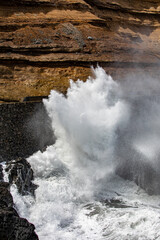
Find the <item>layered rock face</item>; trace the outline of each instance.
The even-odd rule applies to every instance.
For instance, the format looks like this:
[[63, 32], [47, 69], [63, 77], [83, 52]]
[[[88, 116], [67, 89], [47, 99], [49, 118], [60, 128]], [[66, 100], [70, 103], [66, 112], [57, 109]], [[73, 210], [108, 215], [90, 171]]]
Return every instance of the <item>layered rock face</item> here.
[[4, 102], [9, 101], [20, 101], [27, 96], [41, 96], [48, 95], [51, 89], [55, 89], [60, 91], [65, 92], [69, 84], [71, 77], [74, 81], [79, 78], [85, 80], [91, 73], [90, 66], [98, 63], [105, 68], [106, 71], [118, 79], [122, 79], [126, 72], [141, 72], [142, 70], [156, 77], [159, 73], [159, 44], [160, 20], [159, 16], [160, 4], [158, 0], [134, 1], [120, 0], [48, 0], [8, 0], [4, 1], [0, 1], [0, 101]]

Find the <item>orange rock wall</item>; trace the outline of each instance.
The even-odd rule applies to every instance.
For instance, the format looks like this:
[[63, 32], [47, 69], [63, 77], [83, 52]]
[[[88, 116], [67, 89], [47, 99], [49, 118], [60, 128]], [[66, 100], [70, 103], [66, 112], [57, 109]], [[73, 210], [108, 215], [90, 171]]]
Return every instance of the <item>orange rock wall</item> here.
[[75, 80], [79, 78], [85, 80], [91, 73], [90, 66], [98, 63], [104, 67], [108, 73], [119, 79], [129, 72], [141, 72], [142, 70], [155, 77], [159, 77], [160, 39], [160, 2], [157, 0], [138, 1], [120, 0], [111, 1], [107, 0], [9, 0], [4, 1], [0, 1], [0, 101], [20, 101], [27, 96], [41, 96], [48, 95], [51, 89], [55, 89], [64, 92], [68, 89], [70, 79]]

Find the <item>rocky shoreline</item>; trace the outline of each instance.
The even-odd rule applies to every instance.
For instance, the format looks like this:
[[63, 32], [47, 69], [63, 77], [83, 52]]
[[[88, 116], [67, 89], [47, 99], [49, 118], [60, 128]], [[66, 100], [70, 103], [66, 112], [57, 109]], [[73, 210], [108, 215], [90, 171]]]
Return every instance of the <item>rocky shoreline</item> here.
[[[53, 133], [50, 128], [50, 122], [43, 105], [42, 102], [28, 102], [24, 103], [18, 103], [0, 104], [0, 110], [1, 114], [0, 119], [0, 133], [1, 137], [0, 142], [0, 240], [37, 240], [38, 238], [35, 232], [35, 227], [25, 219], [21, 218], [16, 211], [12, 196], [10, 192], [10, 188], [11, 184], [16, 184], [19, 193], [23, 195], [30, 194], [34, 195], [34, 191], [37, 187], [32, 183], [33, 177], [33, 172], [30, 165], [26, 160], [27, 157], [39, 150], [43, 151], [48, 145], [53, 144], [54, 140]], [[3, 182], [5, 181], [3, 174], [5, 170], [3, 168], [2, 163], [5, 163], [5, 168], [7, 172], [8, 178], [7, 182]]]
[[20, 158], [15, 161], [9, 162], [7, 165], [7, 167], [9, 182], [4, 182], [3, 175], [3, 169], [1, 164], [0, 167], [0, 239], [3, 240], [7, 240], [11, 239], [18, 240], [38, 240], [38, 236], [35, 232], [35, 228], [33, 224], [29, 223], [26, 219], [20, 217], [15, 209], [13, 199], [9, 189], [10, 189], [10, 185], [13, 183], [17, 185], [18, 190], [20, 194], [34, 194], [35, 185], [33, 185], [31, 181], [33, 180], [33, 172], [29, 164], [25, 159]]
[[[129, 75], [132, 82], [144, 73], [148, 76], [159, 79], [160, 54], [159, 50], [160, 16], [160, 5], [158, 0], [135, 1], [121, 0], [54, 0], [8, 0], [0, 2], [0, 115], [0, 163], [6, 161], [9, 175], [9, 183], [4, 182], [2, 168], [0, 164], [0, 240], [34, 240], [38, 239], [34, 226], [25, 219], [20, 218], [14, 206], [13, 200], [8, 187], [13, 183], [17, 184], [20, 194], [33, 194], [36, 187], [32, 182], [33, 173], [25, 158], [39, 150], [43, 150], [49, 145], [54, 143], [53, 133], [50, 127], [43, 105], [39, 99], [49, 94], [52, 88], [65, 94], [71, 79], [75, 80], [80, 79], [85, 81], [92, 72], [90, 67], [100, 65], [112, 76], [117, 80], [122, 81]], [[117, 173], [124, 178], [135, 181], [140, 186], [147, 190], [150, 194], [159, 193], [160, 189], [159, 183], [160, 175], [158, 171], [154, 171], [150, 165], [145, 163], [139, 166], [136, 160], [130, 166], [128, 163], [129, 155], [124, 157], [122, 153], [122, 166], [118, 166]], [[25, 102], [27, 98], [31, 102]], [[33, 99], [38, 101], [33, 103]]]

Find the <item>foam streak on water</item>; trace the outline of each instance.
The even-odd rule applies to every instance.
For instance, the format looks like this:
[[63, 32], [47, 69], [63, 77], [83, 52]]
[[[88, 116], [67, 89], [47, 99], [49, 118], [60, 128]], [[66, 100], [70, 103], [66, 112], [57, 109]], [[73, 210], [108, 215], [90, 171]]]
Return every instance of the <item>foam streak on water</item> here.
[[95, 79], [89, 78], [85, 83], [81, 81], [72, 82], [66, 97], [52, 90], [48, 100], [44, 100], [44, 103], [52, 122], [52, 127], [57, 140], [53, 146], [49, 146], [45, 152], [41, 153], [40, 151], [36, 153], [28, 159], [34, 171], [35, 177], [35, 184], [39, 185], [36, 191], [36, 195], [35, 199], [29, 196], [20, 196], [17, 191], [14, 185], [12, 188], [12, 193], [21, 217], [27, 217], [36, 227], [40, 240], [84, 240], [88, 239], [93, 240], [118, 240], [129, 240], [160, 239], [160, 218], [159, 197], [151, 197], [133, 183], [123, 180], [116, 176], [114, 172], [117, 164], [115, 149], [117, 142], [117, 135], [118, 129], [124, 130], [130, 119], [130, 104], [121, 98], [121, 93], [120, 86], [111, 79], [102, 68], [98, 68], [94, 71]]

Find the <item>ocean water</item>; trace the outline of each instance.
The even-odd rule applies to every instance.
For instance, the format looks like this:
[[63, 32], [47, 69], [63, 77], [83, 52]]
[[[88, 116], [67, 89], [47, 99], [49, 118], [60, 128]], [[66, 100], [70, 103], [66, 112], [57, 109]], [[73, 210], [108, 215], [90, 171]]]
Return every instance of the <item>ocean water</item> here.
[[[44, 104], [51, 119], [53, 132], [56, 137], [56, 141], [53, 146], [49, 146], [44, 153], [39, 151], [27, 159], [30, 163], [34, 172], [35, 179], [34, 183], [38, 185], [35, 193], [35, 197], [29, 196], [22, 196], [18, 194], [16, 186], [12, 185], [11, 190], [16, 207], [21, 217], [24, 217], [34, 224], [40, 240], [116, 240], [149, 240], [160, 239], [160, 200], [159, 196], [150, 196], [133, 182], [120, 178], [115, 172], [120, 160], [117, 150], [120, 142], [126, 146], [124, 148], [127, 152], [127, 146], [131, 147], [136, 152], [147, 162], [151, 163], [154, 169], [158, 166], [158, 156], [160, 148], [159, 133], [160, 126], [159, 119], [160, 115], [159, 102], [156, 100], [150, 100], [151, 92], [144, 91], [144, 85], [136, 87], [132, 87], [126, 82], [124, 86], [116, 82], [109, 76], [105, 72], [101, 67], [92, 70], [94, 77], [90, 77], [84, 82], [80, 81], [72, 82], [66, 96], [55, 91], [51, 91], [49, 98], [44, 100]], [[133, 105], [139, 100], [140, 113], [135, 116]], [[155, 88], [157, 92], [158, 86], [156, 82]]]

